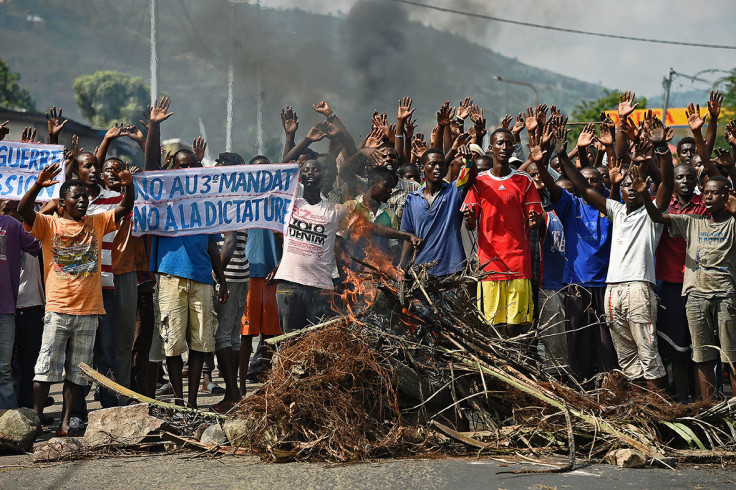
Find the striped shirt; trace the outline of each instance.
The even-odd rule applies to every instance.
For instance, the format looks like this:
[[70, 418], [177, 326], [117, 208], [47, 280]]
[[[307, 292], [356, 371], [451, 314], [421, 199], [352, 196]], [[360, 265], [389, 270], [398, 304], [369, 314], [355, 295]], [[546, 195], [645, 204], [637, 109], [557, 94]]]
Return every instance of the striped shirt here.
[[[102, 281], [102, 289], [114, 290], [114, 280], [112, 266], [112, 257], [113, 243], [117, 230], [104, 235], [102, 241], [101, 267]], [[100, 188], [100, 192], [96, 199], [90, 200], [87, 211], [88, 216], [102, 213], [116, 208], [122, 201], [122, 194], [102, 188]]]
[[[250, 266], [246, 254], [246, 246], [248, 234], [247, 230], [236, 232], [237, 236], [237, 242], [232, 257], [224, 271], [227, 282], [246, 282], [249, 278]], [[218, 241], [218, 245], [221, 251], [224, 244], [224, 239]]]

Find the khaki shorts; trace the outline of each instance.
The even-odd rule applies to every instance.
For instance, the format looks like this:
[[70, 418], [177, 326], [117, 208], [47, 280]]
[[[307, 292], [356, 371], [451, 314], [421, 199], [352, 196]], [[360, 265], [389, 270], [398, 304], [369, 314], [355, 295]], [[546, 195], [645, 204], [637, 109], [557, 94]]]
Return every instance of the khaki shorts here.
[[181, 355], [189, 349], [195, 351], [208, 353], [215, 351], [215, 334], [217, 327], [217, 319], [213, 304], [213, 286], [188, 279], [160, 273], [158, 285], [159, 327], [165, 355], [169, 357]]
[[34, 370], [34, 381], [53, 383], [60, 382], [65, 379], [75, 384], [85, 386], [90, 382], [82, 376], [79, 364], [83, 362], [88, 365], [92, 366], [96, 332], [99, 321], [99, 315], [73, 315], [54, 312], [47, 312], [44, 317], [44, 327], [40, 350]]
[[690, 294], [687, 299], [686, 310], [692, 341], [692, 358], [694, 362], [699, 363], [714, 361], [719, 358], [719, 351], [711, 346], [721, 347], [720, 355], [722, 362], [736, 362], [736, 298], [730, 297], [702, 298]]

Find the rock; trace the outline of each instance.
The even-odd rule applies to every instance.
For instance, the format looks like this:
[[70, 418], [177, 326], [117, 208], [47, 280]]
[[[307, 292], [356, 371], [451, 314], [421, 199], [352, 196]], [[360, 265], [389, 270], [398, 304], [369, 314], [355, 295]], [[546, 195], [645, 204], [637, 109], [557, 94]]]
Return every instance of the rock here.
[[632, 449], [619, 449], [609, 453], [606, 457], [606, 462], [616, 465], [623, 468], [636, 468], [645, 466], [647, 462], [647, 459], [644, 454], [639, 451]]
[[38, 443], [34, 447], [33, 462], [47, 462], [61, 460], [69, 458], [69, 459], [84, 447], [83, 439], [72, 437], [56, 437], [47, 441]]
[[225, 433], [219, 423], [215, 423], [217, 424], [210, 425], [203, 433], [201, 437], [200, 442], [204, 444], [218, 445], [222, 445], [227, 443], [227, 439]]
[[138, 444], [147, 436], [165, 427], [165, 421], [149, 415], [149, 408], [147, 404], [137, 404], [128, 406], [116, 407], [94, 411], [89, 414], [87, 427], [84, 437], [84, 445], [93, 445], [114, 443], [123, 444]]
[[223, 426], [223, 430], [230, 445], [237, 446], [242, 442], [245, 436], [249, 431], [249, 426], [246, 420], [238, 418], [233, 418], [225, 422]]
[[40, 421], [35, 411], [28, 408], [5, 410], [0, 417], [0, 452], [27, 452], [31, 449], [37, 433], [41, 426]]

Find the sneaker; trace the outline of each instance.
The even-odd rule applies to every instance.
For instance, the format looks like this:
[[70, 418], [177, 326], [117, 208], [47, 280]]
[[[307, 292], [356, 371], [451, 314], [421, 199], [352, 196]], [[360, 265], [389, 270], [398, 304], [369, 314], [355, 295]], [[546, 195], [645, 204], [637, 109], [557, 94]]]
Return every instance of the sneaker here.
[[155, 395], [158, 396], [167, 395], [171, 395], [175, 392], [173, 392], [173, 388], [171, 384], [167, 382], [158, 389], [156, 390]]
[[215, 395], [225, 394], [226, 390], [213, 381], [212, 381], [206, 385], [203, 385], [199, 392], [204, 392]]

